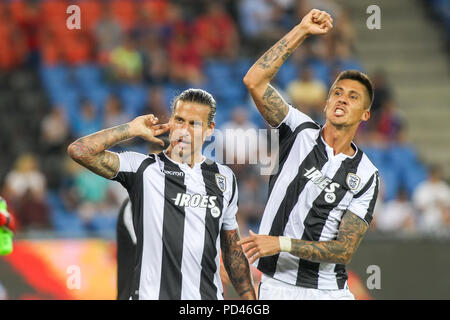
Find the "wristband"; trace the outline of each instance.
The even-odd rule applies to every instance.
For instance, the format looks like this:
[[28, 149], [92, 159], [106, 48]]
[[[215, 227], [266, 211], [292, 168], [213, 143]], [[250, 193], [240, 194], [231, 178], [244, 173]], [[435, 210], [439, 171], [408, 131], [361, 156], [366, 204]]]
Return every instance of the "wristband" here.
[[282, 252], [290, 252], [291, 250], [291, 238], [283, 236], [279, 236], [279, 238], [280, 248]]

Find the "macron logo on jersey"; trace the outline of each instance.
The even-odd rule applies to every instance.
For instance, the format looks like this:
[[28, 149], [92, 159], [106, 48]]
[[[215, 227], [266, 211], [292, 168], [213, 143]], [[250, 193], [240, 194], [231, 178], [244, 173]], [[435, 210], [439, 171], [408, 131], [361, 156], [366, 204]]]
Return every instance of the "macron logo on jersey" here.
[[176, 171], [170, 171], [162, 169], [161, 171], [165, 173], [164, 174], [172, 175], [175, 176], [182, 177], [184, 176], [184, 172]]
[[216, 218], [221, 214], [220, 210], [217, 206], [216, 202], [217, 196], [204, 195], [196, 194], [192, 195], [184, 193], [177, 193], [176, 198], [172, 199], [175, 205], [185, 207], [192, 207], [209, 208], [213, 217]]
[[310, 168], [312, 169], [305, 169], [306, 172], [305, 172], [304, 176], [317, 185], [320, 189], [325, 191], [326, 193], [324, 197], [325, 201], [328, 203], [332, 203], [336, 200], [336, 196], [334, 193], [340, 186], [341, 185], [337, 183], [332, 181], [331, 179], [324, 177], [320, 170], [319, 170], [314, 167]]

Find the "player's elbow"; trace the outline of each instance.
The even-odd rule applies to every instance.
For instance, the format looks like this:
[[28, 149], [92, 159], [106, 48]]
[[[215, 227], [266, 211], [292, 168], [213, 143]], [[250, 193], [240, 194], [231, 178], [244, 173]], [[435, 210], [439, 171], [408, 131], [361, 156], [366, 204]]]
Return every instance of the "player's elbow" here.
[[352, 250], [348, 250], [344, 252], [341, 257], [342, 262], [339, 263], [346, 265], [347, 265], [351, 262], [353, 255], [354, 251]]
[[67, 152], [70, 157], [74, 160], [78, 162], [83, 162], [83, 160], [85, 160], [88, 155], [86, 151], [86, 148], [83, 148], [83, 147], [78, 140], [69, 145], [67, 149]]
[[249, 91], [254, 91], [260, 86], [260, 82], [250, 71], [244, 76], [243, 81], [243, 82]]
[[247, 88], [248, 89], [250, 90], [254, 88], [255, 86], [255, 82], [249, 74], [248, 73], [244, 76], [243, 81], [243, 82]]

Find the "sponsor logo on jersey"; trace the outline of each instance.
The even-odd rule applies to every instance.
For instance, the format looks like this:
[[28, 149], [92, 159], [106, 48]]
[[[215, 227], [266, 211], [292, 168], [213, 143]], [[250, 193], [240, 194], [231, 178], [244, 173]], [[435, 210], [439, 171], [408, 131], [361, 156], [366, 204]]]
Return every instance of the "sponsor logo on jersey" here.
[[184, 176], [184, 172], [180, 171], [171, 171], [163, 169], [162, 168], [162, 172], [165, 174], [175, 176], [182, 177]]
[[305, 170], [304, 176], [316, 185], [322, 190], [325, 191], [324, 200], [328, 203], [333, 203], [336, 199], [335, 191], [340, 187], [340, 184], [334, 182], [330, 179], [325, 177], [322, 172], [314, 167]]
[[220, 217], [221, 211], [217, 206], [217, 196], [214, 196], [197, 194], [177, 193], [176, 198], [172, 199], [175, 205], [183, 207], [188, 207], [197, 208], [195, 207], [204, 208], [209, 208], [212, 216], [215, 218]]

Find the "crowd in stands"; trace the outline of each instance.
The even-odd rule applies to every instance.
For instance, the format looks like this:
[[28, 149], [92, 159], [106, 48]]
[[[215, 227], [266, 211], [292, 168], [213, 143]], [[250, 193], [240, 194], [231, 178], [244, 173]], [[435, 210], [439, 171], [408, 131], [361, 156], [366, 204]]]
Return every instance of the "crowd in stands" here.
[[[21, 230], [55, 230], [65, 234], [86, 235], [91, 232], [102, 233], [114, 232], [118, 209], [127, 192], [118, 184], [96, 176], [69, 159], [66, 153], [66, 146], [75, 139], [99, 130], [126, 122], [143, 113], [154, 113], [163, 121], [169, 120], [171, 100], [176, 94], [189, 87], [203, 88], [213, 94], [217, 102], [216, 128], [220, 130], [269, 128], [258, 113], [241, 81], [250, 66], [261, 54], [297, 23], [313, 6], [330, 12], [335, 21], [333, 33], [308, 39], [280, 69], [273, 84], [291, 104], [308, 114], [316, 121], [323, 124], [323, 109], [329, 87], [341, 70], [357, 69], [370, 74], [376, 87], [371, 121], [361, 126], [356, 141], [380, 170], [382, 187], [371, 230], [391, 232], [445, 232], [450, 230], [450, 190], [440, 175], [438, 168], [427, 169], [407, 138], [407, 126], [397, 105], [392, 87], [383, 70], [364, 70], [355, 52], [355, 33], [348, 13], [337, 1], [251, 0], [204, 1], [194, 0], [80, 0], [76, 1], [52, 0], [11, 0], [0, 2], [0, 74], [12, 75], [23, 69], [35, 74], [46, 98], [38, 124], [34, 131], [27, 127], [27, 114], [9, 105], [8, 113], [15, 113], [13, 126], [3, 122], [9, 133], [24, 130], [32, 131], [29, 138], [21, 136], [22, 148], [17, 140], [1, 141], [1, 165], [8, 169], [0, 172], [1, 195], [9, 201], [9, 206], [17, 216]], [[267, 175], [261, 175], [257, 165], [239, 162], [231, 165], [239, 181], [240, 207], [239, 217], [243, 235], [250, 229], [257, 231], [267, 195]], [[70, 3], [81, 7], [81, 29], [66, 29], [67, 9]], [[137, 139], [118, 146], [113, 150], [132, 150], [145, 153], [149, 152], [149, 145]], [[0, 107], [12, 101], [0, 97]], [[1, 83], [0, 96], [10, 85]], [[257, 153], [258, 147], [246, 152]]]

